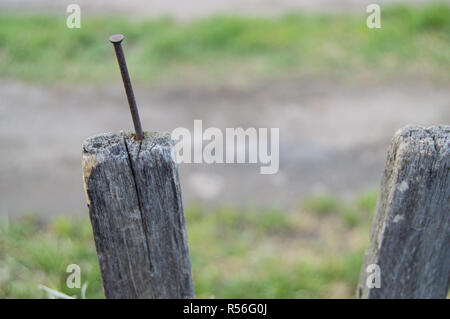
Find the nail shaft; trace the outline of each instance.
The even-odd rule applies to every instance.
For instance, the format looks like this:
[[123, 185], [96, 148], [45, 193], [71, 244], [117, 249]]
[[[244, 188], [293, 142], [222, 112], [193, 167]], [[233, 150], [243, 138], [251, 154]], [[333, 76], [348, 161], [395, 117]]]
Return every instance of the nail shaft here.
[[135, 130], [136, 134], [136, 140], [143, 140], [143, 133], [140, 120], [135, 98], [133, 90], [124, 55], [121, 43], [124, 37], [124, 36], [120, 34], [116, 34], [111, 36], [109, 40], [114, 45], [115, 53], [117, 58], [123, 81], [127, 97], [128, 102], [130, 109]]

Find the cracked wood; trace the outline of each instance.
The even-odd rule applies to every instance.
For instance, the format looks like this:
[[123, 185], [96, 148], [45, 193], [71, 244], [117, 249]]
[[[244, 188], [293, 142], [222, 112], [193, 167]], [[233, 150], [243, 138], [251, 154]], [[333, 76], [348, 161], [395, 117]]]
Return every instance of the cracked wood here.
[[169, 134], [153, 133], [146, 133], [143, 141], [137, 142], [131, 134], [115, 134], [111, 133], [90, 137], [83, 144], [82, 162], [84, 183], [105, 295], [108, 298], [193, 298], [194, 294], [188, 245], [177, 166], [172, 159], [173, 145]]

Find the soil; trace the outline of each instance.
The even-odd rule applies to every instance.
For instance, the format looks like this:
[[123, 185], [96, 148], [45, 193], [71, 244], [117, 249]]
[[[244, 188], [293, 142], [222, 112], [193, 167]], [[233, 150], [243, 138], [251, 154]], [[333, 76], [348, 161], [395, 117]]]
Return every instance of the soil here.
[[[378, 187], [389, 142], [396, 130], [408, 124], [429, 125], [450, 123], [450, 91], [448, 86], [429, 83], [403, 81], [380, 84], [367, 83], [347, 84], [323, 79], [309, 80], [274, 81], [239, 87], [225, 85], [207, 88], [188, 84], [173, 86], [136, 86], [135, 91], [144, 129], [170, 132], [177, 127], [185, 127], [192, 130], [194, 119], [203, 119], [203, 127], [217, 127], [221, 129], [228, 127], [278, 127], [280, 131], [280, 171], [273, 175], [261, 175], [257, 164], [180, 164], [180, 174], [185, 204], [196, 202], [219, 204], [294, 207], [304, 197], [319, 193], [330, 193], [344, 197], [351, 197], [365, 190]], [[81, 143], [87, 137], [98, 133], [132, 129], [131, 119], [121, 83], [115, 85], [65, 87], [61, 85], [50, 87], [2, 79], [0, 83], [0, 213], [15, 215], [27, 212], [35, 212], [44, 216], [64, 213], [87, 214], [81, 175]]]

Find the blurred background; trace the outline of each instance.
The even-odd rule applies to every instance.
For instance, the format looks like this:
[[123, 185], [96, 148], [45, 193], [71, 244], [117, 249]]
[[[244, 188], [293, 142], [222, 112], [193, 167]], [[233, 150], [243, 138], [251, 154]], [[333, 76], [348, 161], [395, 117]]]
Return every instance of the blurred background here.
[[87, 298], [103, 297], [81, 175], [81, 144], [86, 137], [99, 133], [132, 129], [132, 123], [113, 49], [108, 40], [110, 33], [125, 34], [124, 47], [144, 130], [169, 132], [178, 127], [193, 129], [193, 119], [202, 119], [204, 127], [280, 128], [280, 171], [273, 175], [259, 175], [259, 165], [183, 164], [179, 166], [197, 297], [210, 298], [353, 298], [368, 237], [388, 145], [395, 131], [408, 124], [427, 126], [450, 123], [450, 1], [377, 1], [381, 8], [381, 29], [369, 29], [366, 25], [366, 6], [373, 1], [310, 1], [300, 0], [188, 1], [77, 1], [81, 8], [81, 29], [68, 29], [66, 8], [73, 1], [23, 0], [0, 0], [0, 298], [46, 297], [37, 287], [39, 283], [78, 297], [81, 291], [65, 286], [67, 265], [74, 263], [81, 265], [83, 282], [88, 282]]

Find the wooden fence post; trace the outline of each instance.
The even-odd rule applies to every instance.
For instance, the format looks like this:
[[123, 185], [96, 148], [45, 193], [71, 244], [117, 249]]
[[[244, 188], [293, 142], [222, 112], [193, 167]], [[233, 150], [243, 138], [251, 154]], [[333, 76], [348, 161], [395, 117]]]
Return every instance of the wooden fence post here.
[[172, 157], [173, 145], [169, 134], [153, 133], [146, 133], [143, 142], [136, 141], [131, 134], [115, 134], [111, 133], [90, 137], [83, 143], [82, 164], [85, 189], [98, 257], [103, 285], [106, 298], [193, 298], [194, 294], [188, 245], [177, 166]]
[[[445, 298], [448, 292], [450, 277], [450, 180], [449, 174], [450, 160], [450, 126], [439, 126], [424, 128], [411, 126], [398, 131], [394, 136], [388, 152], [387, 160], [382, 179], [380, 194], [371, 232], [371, 245], [366, 254], [357, 291], [357, 297], [362, 298]], [[376, 281], [376, 268], [367, 267], [372, 264], [379, 266], [380, 288], [368, 287]]]

